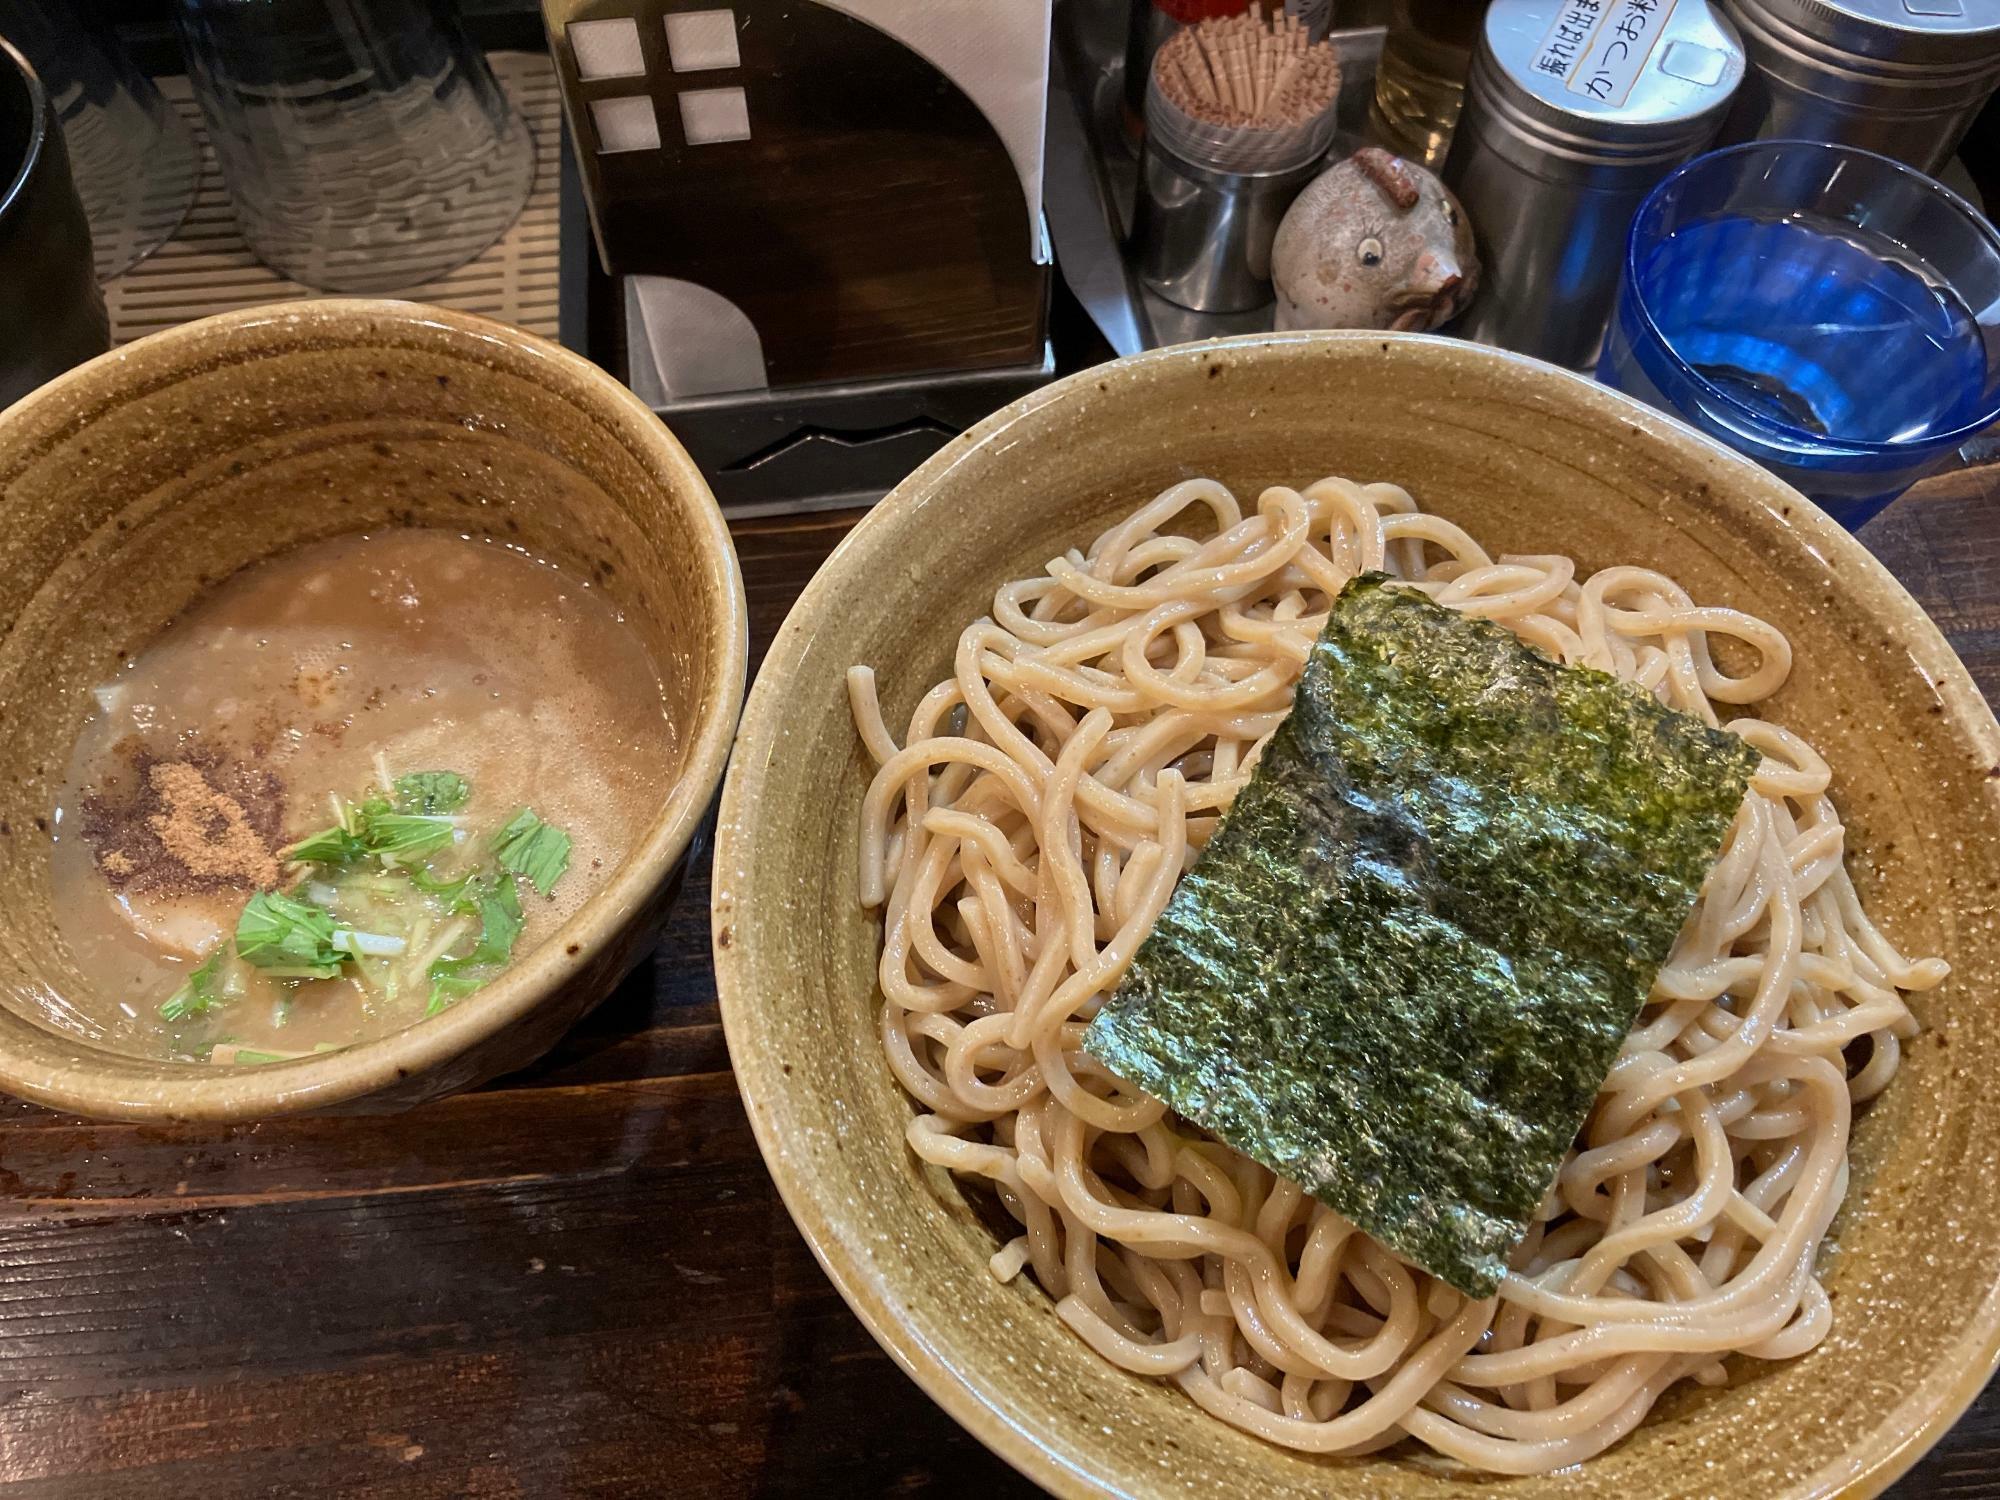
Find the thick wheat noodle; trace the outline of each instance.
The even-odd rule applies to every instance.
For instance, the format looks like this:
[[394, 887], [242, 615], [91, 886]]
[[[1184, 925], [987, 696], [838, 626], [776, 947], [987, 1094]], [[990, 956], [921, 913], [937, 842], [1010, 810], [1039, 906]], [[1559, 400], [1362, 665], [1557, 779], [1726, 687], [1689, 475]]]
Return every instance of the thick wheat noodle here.
[[[1558, 659], [1611, 671], [1706, 721], [1775, 692], [1793, 665], [1784, 635], [1748, 614], [1697, 604], [1670, 578], [1629, 566], [1581, 577], [1566, 556], [1489, 556], [1474, 539], [1392, 486], [1325, 479], [1302, 490], [1267, 488], [1249, 516], [1226, 487], [1204, 478], [1176, 485], [1038, 577], [1006, 584], [960, 639], [953, 676], [924, 696], [898, 749], [865, 666], [848, 674], [853, 717], [877, 770], [861, 815], [860, 892], [883, 916], [881, 1034], [892, 1071], [920, 1107], [907, 1141], [921, 1159], [988, 1182], [1022, 1232], [993, 1256], [993, 1275], [1032, 1273], [1082, 1340], [1125, 1370], [1173, 1381], [1203, 1410], [1274, 1442], [1317, 1453], [1371, 1452], [1406, 1437], [1487, 1472], [1539, 1473], [1590, 1457], [1625, 1436], [1675, 1381], [1719, 1381], [1724, 1355], [1789, 1358], [1816, 1346], [1832, 1323], [1812, 1262], [1845, 1193], [1851, 1109], [1883, 1088], [1915, 1023], [1902, 998], [1946, 977], [1940, 960], [1907, 960], [1867, 918], [1842, 863], [1845, 842], [1825, 762], [1792, 732], [1749, 717], [1725, 724], [1765, 756], [1723, 851], [1572, 1153], [1495, 1298], [1473, 1302], [1399, 1261], [1294, 1185], [1182, 1124], [1081, 1052], [1081, 1037], [1280, 722], [1333, 593], [1358, 570], [1384, 568], [1449, 606], [1498, 620]], [[1851, 1077], [1845, 1050], [1866, 1037], [1869, 1057]]]

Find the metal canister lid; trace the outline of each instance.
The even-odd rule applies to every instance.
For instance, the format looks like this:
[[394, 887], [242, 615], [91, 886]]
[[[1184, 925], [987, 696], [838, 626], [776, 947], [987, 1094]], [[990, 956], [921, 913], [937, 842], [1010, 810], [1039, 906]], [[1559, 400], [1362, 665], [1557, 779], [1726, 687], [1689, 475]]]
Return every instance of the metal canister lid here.
[[1776, 43], [1824, 61], [1866, 66], [1867, 60], [1886, 65], [1888, 70], [1920, 68], [1934, 75], [1984, 74], [2000, 66], [2000, 7], [1991, 0], [1728, 0], [1729, 8], [1743, 27]]
[[1627, 163], [1677, 161], [1704, 143], [1716, 128], [1745, 72], [1745, 52], [1732, 25], [1703, 0], [1495, 0], [1487, 11], [1471, 74], [1472, 92], [1497, 123], [1549, 152], [1580, 162]]

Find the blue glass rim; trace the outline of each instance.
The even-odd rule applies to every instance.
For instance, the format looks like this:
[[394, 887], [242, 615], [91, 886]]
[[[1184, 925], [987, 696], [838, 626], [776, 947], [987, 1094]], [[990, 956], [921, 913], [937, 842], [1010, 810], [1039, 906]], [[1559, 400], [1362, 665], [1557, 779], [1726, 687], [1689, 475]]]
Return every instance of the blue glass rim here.
[[1864, 160], [1876, 163], [1942, 201], [1967, 222], [2000, 262], [2000, 232], [1984, 214], [1946, 185], [1894, 158], [1847, 145], [1789, 138], [1757, 140], [1709, 151], [1680, 165], [1653, 187], [1635, 214], [1627, 235], [1623, 286], [1646, 333], [1671, 363], [1675, 373], [1757, 429], [1779, 434], [1785, 441], [1861, 456], [1891, 456], [1929, 452], [1958, 447], [2000, 418], [2000, 385], [1980, 415], [1952, 429], [1896, 442], [1833, 438], [1778, 419], [1717, 384], [1686, 361], [1654, 320], [1638, 271], [1641, 234], [1658, 214], [1671, 188], [1686, 177], [1722, 161], [1782, 151], [1811, 153], [1841, 160]]

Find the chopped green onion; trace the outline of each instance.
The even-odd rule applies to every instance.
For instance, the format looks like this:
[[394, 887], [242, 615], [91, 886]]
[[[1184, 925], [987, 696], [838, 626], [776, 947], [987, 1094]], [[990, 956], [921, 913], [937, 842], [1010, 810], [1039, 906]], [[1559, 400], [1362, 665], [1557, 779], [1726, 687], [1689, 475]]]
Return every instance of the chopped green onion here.
[[335, 921], [327, 911], [275, 891], [254, 894], [239, 917], [235, 938], [238, 956], [275, 977], [325, 979], [337, 977], [345, 955], [334, 946]]
[[493, 848], [502, 869], [527, 877], [542, 895], [547, 896], [566, 869], [571, 851], [571, 840], [566, 832], [545, 822], [529, 808], [523, 807], [493, 839]]

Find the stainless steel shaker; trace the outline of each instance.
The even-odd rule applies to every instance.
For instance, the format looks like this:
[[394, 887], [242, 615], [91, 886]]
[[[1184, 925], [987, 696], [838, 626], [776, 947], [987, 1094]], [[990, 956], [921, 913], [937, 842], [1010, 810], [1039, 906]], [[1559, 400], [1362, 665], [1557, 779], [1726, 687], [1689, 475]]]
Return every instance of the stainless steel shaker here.
[[1263, 306], [1272, 300], [1271, 253], [1277, 230], [1292, 202], [1323, 167], [1319, 155], [1271, 171], [1221, 171], [1189, 161], [1151, 137], [1144, 146], [1133, 233], [1141, 280], [1155, 292], [1180, 306], [1206, 313], [1243, 311]]
[[1722, 0], [1723, 8], [1739, 28], [1751, 69], [1718, 137], [1724, 144], [1759, 138], [1797, 138], [1853, 145], [1898, 159], [1932, 175], [1946, 163], [1985, 101], [2000, 83], [2000, 4], [1993, 0]]
[[1458, 330], [1471, 338], [1578, 368], [1592, 361], [1615, 298], [1628, 229], [1638, 205], [1661, 177], [1703, 148], [1716, 131], [1745, 72], [1745, 56], [1733, 28], [1704, 0], [1494, 0], [1486, 15], [1469, 74], [1466, 103], [1442, 174], [1471, 219], [1481, 248], [1482, 289]]

